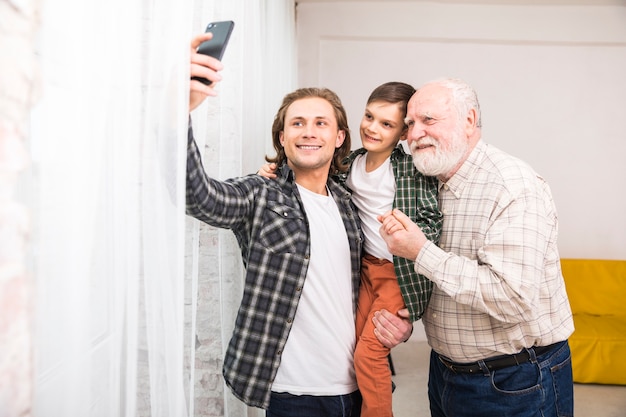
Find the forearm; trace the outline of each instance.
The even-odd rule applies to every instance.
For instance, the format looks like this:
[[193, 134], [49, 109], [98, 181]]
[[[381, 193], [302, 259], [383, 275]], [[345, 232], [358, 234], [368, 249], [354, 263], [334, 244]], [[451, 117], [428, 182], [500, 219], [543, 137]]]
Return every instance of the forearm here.
[[523, 222], [515, 221], [512, 225], [494, 224], [488, 234], [482, 238], [478, 235], [475, 240], [457, 240], [449, 242], [449, 246], [443, 249], [439, 248], [431, 242], [425, 244], [416, 259], [415, 271], [428, 277], [443, 291], [458, 303], [468, 305], [503, 322], [513, 323], [535, 319], [538, 296], [538, 283], [543, 277], [543, 258], [541, 250], [546, 240], [538, 231], [540, 227], [535, 223], [536, 216], [522, 214]]

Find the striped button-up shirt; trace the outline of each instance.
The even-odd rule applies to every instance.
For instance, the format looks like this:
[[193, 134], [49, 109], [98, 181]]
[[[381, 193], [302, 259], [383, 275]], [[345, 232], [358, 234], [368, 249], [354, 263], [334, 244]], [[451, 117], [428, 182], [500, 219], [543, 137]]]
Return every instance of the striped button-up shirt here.
[[[277, 170], [278, 179], [272, 180], [255, 174], [223, 181], [214, 180], [206, 176], [190, 125], [188, 139], [186, 200], [188, 214], [215, 227], [231, 229], [237, 238], [246, 270], [243, 296], [236, 320], [235, 327], [224, 358], [223, 373], [226, 382], [236, 396], [248, 405], [264, 408], [268, 408], [271, 389], [297, 308], [310, 260], [310, 233], [307, 219], [292, 171], [285, 165]], [[329, 178], [327, 185], [339, 208], [350, 245], [352, 271], [350, 278], [353, 291], [353, 311], [355, 311], [358, 294], [361, 251], [363, 239], [356, 210], [347, 191]]]
[[[416, 223], [418, 224], [428, 239], [437, 243], [441, 232], [443, 217], [438, 207], [437, 194], [437, 179], [433, 177], [426, 177], [419, 173], [413, 164], [412, 155], [406, 153], [400, 145], [393, 150], [390, 159], [396, 184], [396, 189], [393, 207], [398, 208]], [[422, 317], [430, 298], [433, 286], [432, 282], [424, 276], [417, 273], [414, 268], [414, 261], [405, 258], [393, 256], [394, 267], [405, 305], [409, 311], [411, 321], [416, 321]], [[347, 160], [351, 167], [355, 158], [367, 152], [363, 147], [351, 153]], [[339, 178], [340, 182], [345, 186], [348, 174], [346, 173]]]
[[417, 257], [415, 267], [417, 271], [426, 275], [435, 283], [430, 303], [422, 320], [431, 346], [438, 353], [458, 362], [470, 362], [498, 355], [516, 353], [531, 346], [545, 346], [567, 339], [573, 331], [573, 320], [561, 271], [557, 242], [558, 219], [551, 192], [546, 182], [522, 161], [480, 141], [454, 176], [449, 181], [440, 184], [439, 206], [445, 216], [439, 247], [432, 243], [427, 243]]

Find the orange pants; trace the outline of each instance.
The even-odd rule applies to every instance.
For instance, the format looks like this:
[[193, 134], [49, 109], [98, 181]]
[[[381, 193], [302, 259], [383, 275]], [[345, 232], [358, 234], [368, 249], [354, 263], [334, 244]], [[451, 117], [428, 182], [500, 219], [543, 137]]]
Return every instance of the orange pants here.
[[361, 281], [357, 310], [356, 325], [357, 342], [354, 357], [355, 370], [358, 386], [363, 398], [361, 417], [392, 417], [392, 383], [388, 357], [390, 350], [381, 343], [374, 334], [374, 326], [372, 319], [375, 312], [382, 309], [386, 309], [392, 313], [396, 313], [400, 309], [404, 308], [404, 303], [398, 283], [393, 264], [387, 260], [365, 255], [362, 260]]

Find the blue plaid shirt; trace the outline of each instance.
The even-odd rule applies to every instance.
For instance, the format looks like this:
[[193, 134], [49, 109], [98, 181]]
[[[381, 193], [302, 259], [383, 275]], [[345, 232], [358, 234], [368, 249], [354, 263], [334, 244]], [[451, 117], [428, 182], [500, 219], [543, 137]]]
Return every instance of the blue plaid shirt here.
[[[278, 179], [271, 180], [255, 174], [223, 181], [212, 180], [205, 173], [190, 124], [188, 138], [186, 201], [188, 214], [213, 226], [232, 230], [238, 241], [246, 270], [244, 290], [233, 333], [224, 359], [223, 374], [226, 382], [236, 396], [250, 406], [265, 408], [269, 406], [271, 387], [279, 367], [282, 351], [289, 335], [310, 262], [310, 236], [308, 222], [294, 178], [294, 172], [285, 164], [277, 170]], [[351, 254], [353, 299], [353, 310], [356, 311], [360, 278], [360, 262], [363, 238], [356, 209], [352, 203], [350, 193], [329, 178], [327, 185], [339, 208], [349, 241]]]

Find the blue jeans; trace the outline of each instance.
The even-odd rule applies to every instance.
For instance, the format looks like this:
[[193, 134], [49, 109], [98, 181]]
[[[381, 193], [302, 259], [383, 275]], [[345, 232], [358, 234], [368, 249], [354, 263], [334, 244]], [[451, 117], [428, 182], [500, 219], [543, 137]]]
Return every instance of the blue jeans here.
[[333, 396], [294, 395], [287, 393], [280, 393], [272, 392], [269, 407], [266, 412], [266, 417], [360, 417], [361, 405], [361, 396], [358, 390], [350, 394]]
[[476, 374], [456, 373], [447, 368], [441, 361], [437, 353], [431, 350], [428, 392], [432, 417], [573, 417], [573, 384], [570, 349], [568, 342], [564, 341], [542, 355], [536, 356], [533, 350], [529, 350], [531, 361], [490, 372], [485, 366], [480, 368], [485, 370]]

